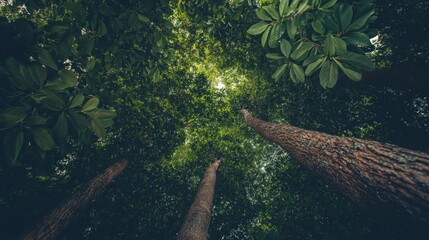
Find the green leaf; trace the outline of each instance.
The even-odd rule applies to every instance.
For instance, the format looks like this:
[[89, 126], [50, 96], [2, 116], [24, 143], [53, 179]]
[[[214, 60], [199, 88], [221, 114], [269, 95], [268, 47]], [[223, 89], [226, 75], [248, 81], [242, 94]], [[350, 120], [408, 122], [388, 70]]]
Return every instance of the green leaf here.
[[339, 31], [339, 26], [337, 22], [330, 16], [323, 18], [322, 21], [324, 25], [325, 29], [327, 29], [333, 32], [334, 33], [340, 32]]
[[94, 40], [92, 39], [88, 36], [84, 36], [80, 38], [79, 41], [77, 49], [80, 54], [85, 55], [90, 54], [94, 46]]
[[294, 19], [290, 19], [292, 20], [286, 22], [286, 27], [287, 33], [290, 39], [293, 40], [296, 34], [298, 29], [297, 30], [297, 25], [295, 20]]
[[304, 83], [305, 81], [305, 77], [304, 72], [301, 66], [300, 66], [296, 64], [292, 64], [291, 69], [296, 77], [296, 80], [297, 78], [298, 82], [300, 82]]
[[267, 11], [261, 8], [258, 8], [256, 11], [256, 15], [257, 15], [259, 19], [266, 21], [272, 21], [272, 19], [270, 15], [269, 15]]
[[262, 47], [265, 47], [267, 39], [268, 39], [268, 36], [272, 27], [273, 26], [269, 26], [264, 32], [261, 38], [261, 43]]
[[368, 36], [365, 34], [361, 32], [348, 32], [348, 33], [344, 35], [343, 39], [346, 43], [362, 47], [368, 46], [372, 45]]
[[346, 67], [340, 62], [337, 59], [333, 58], [333, 59], [344, 73], [345, 73], [348, 78], [354, 81], [360, 81], [362, 77], [362, 73]]
[[141, 14], [138, 14], [138, 19], [143, 22], [147, 23], [151, 20], [149, 18]]
[[94, 117], [91, 121], [91, 128], [96, 135], [100, 138], [105, 138], [106, 136], [106, 131], [103, 124], [97, 119], [94, 119]]
[[338, 79], [338, 65], [333, 62], [329, 60], [328, 60], [323, 63], [323, 64], [319, 74], [320, 82], [321, 86], [326, 89], [328, 88], [332, 88], [336, 83]]
[[291, 45], [287, 40], [283, 39], [282, 40], [280, 46], [281, 51], [283, 55], [287, 58], [288, 58], [292, 49]]
[[103, 109], [98, 109], [98, 110], [91, 112], [92, 116], [98, 119], [111, 119], [116, 117], [117, 115], [117, 113], [115, 111]]
[[283, 24], [277, 24], [275, 25], [274, 25], [271, 31], [269, 39], [269, 44], [268, 42], [269, 47], [273, 48], [278, 47], [279, 43], [279, 41], [283, 35], [285, 31], [285, 28]]
[[296, 14], [301, 14], [306, 11], [306, 10], [310, 8], [310, 7], [308, 4], [307, 6], [308, 0], [304, 0], [301, 4], [297, 9]]
[[260, 34], [265, 31], [268, 26], [268, 23], [267, 23], [263, 21], [260, 22], [255, 24], [254, 24], [247, 30], [247, 34], [248, 33], [252, 35], [256, 35]]
[[280, 19], [280, 16], [278, 11], [274, 5], [275, 4], [272, 4], [268, 5], [265, 9], [269, 14], [272, 18], [277, 19], [277, 20]]
[[68, 125], [66, 116], [64, 112], [62, 112], [59, 116], [56, 123], [54, 127], [54, 131], [59, 138], [61, 139], [65, 139], [68, 133]]
[[76, 75], [73, 71], [69, 70], [63, 69], [58, 73], [60, 77], [60, 78], [67, 86], [68, 87], [74, 87], [77, 83], [77, 77]]
[[320, 58], [321, 58], [324, 56], [320, 54], [316, 55], [314, 55], [309, 57], [305, 59], [302, 65], [305, 66], [310, 65], [308, 64], [312, 63]]
[[109, 118], [110, 119], [100, 119], [99, 118], [100, 124], [101, 122], [104, 127], [105, 128], [112, 126], [114, 124], [113, 120]]
[[290, 57], [296, 60], [300, 59], [301, 57], [306, 55], [310, 49], [314, 46], [312, 43], [308, 42], [302, 42], [295, 48], [290, 55]]
[[335, 38], [330, 34], [328, 34], [324, 42], [324, 46], [323, 50], [325, 55], [327, 56], [331, 56], [335, 55]]
[[374, 64], [368, 56], [354, 53], [352, 52], [347, 52], [347, 53], [340, 56], [336, 57], [337, 60], [341, 62], [346, 63], [361, 70], [366, 71], [371, 71], [375, 69], [375, 65]]
[[89, 124], [88, 120], [82, 115], [78, 113], [73, 111], [69, 111], [68, 113], [68, 117], [71, 122], [75, 128], [77, 132], [82, 132], [88, 128]]
[[283, 59], [285, 57], [277, 53], [267, 53], [266, 56], [267, 58], [275, 60]]
[[28, 125], [43, 125], [47, 123], [47, 122], [46, 118], [39, 116], [35, 115], [31, 115], [33, 116], [30, 116], [24, 120], [24, 123]]
[[335, 53], [338, 55], [345, 54], [347, 51], [347, 46], [346, 42], [341, 39], [337, 37], [334, 38], [335, 42]]
[[350, 24], [353, 17], [353, 10], [351, 5], [347, 4], [340, 4], [338, 8], [337, 9], [337, 13], [338, 19], [340, 26], [341, 30], [343, 30], [344, 31]]
[[65, 108], [65, 104], [62, 98], [61, 98], [56, 94], [52, 92], [45, 89], [40, 91], [40, 94], [36, 94], [32, 96], [36, 101], [36, 102], [40, 103], [46, 107], [47, 108], [56, 111], [62, 110]]
[[34, 83], [38, 86], [43, 86], [44, 83], [47, 77], [47, 72], [45, 68], [44, 68], [40, 65], [35, 63], [31, 63], [29, 66], [29, 73]]
[[284, 65], [279, 66], [276, 71], [272, 74], [272, 78], [276, 80], [279, 80], [284, 74], [286, 70], [287, 66], [287, 64], [282, 64]]
[[59, 70], [58, 69], [57, 65], [54, 59], [51, 54], [51, 53], [44, 49], [40, 49], [38, 50], [39, 62], [42, 64], [55, 70]]
[[370, 11], [366, 13], [354, 20], [353, 21], [347, 28], [346, 30], [347, 32], [357, 30], [361, 28], [366, 24], [368, 20], [375, 12], [374, 8], [373, 10], [372, 8]]
[[83, 103], [84, 99], [84, 97], [82, 93], [77, 93], [73, 98], [70, 103], [69, 106], [69, 108], [73, 108], [79, 106]]
[[7, 161], [13, 165], [16, 165], [18, 157], [22, 147], [24, 138], [24, 135], [22, 130], [17, 130], [19, 131], [10, 131], [9, 133], [5, 134], [2, 140], [2, 147], [3, 147], [2, 151], [4, 156]]
[[308, 76], [310, 76], [321, 67], [324, 62], [326, 58], [322, 57], [323, 58], [320, 58], [312, 63], [308, 65], [305, 71], [305, 75]]
[[285, 11], [289, 4], [289, 0], [280, 0], [279, 7], [279, 12], [280, 16], [286, 16], [283, 14], [287, 13]]
[[27, 116], [26, 110], [28, 110], [24, 107], [11, 107], [6, 109], [0, 113], [0, 130], [2, 129], [6, 129], [12, 127], [16, 124], [23, 121]]
[[97, 61], [95, 61], [97, 60], [93, 58], [89, 58], [87, 62], [86, 69], [85, 67], [86, 72], [89, 72], [93, 70], [95, 66]]
[[319, 20], [314, 21], [312, 23], [312, 27], [314, 30], [315, 31], [320, 34], [324, 34], [325, 33], [325, 29], [321, 21]]
[[55, 143], [53, 139], [51, 134], [47, 128], [37, 127], [39, 128], [35, 128], [31, 129], [34, 139], [36, 143], [39, 147], [41, 149], [44, 151], [48, 151], [54, 148], [55, 147]]
[[331, 7], [338, 1], [336, 0], [331, 0], [329, 1], [324, 5], [320, 8], [327, 9]]
[[94, 97], [87, 101], [87, 103], [83, 106], [82, 111], [83, 112], [88, 112], [93, 110], [96, 109], [99, 103], [99, 99], [96, 97]]
[[111, 16], [115, 15], [116, 11], [114, 8], [106, 4], [103, 4], [99, 6], [98, 9], [101, 14], [105, 16]]
[[25, 66], [20, 63], [13, 58], [8, 58], [5, 63], [6, 63], [6, 67], [11, 77], [12, 78], [9, 78], [10, 82], [19, 89], [22, 90], [26, 90], [31, 87], [32, 83], [30, 76], [30, 72], [29, 74], [27, 70], [26, 72]]

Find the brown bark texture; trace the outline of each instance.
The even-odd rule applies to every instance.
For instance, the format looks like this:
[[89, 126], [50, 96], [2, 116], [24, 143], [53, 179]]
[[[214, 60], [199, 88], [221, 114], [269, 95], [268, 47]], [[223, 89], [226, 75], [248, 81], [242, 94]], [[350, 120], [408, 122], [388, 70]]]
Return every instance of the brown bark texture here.
[[199, 188], [194, 201], [189, 210], [186, 217], [184, 222], [179, 232], [178, 236], [178, 240], [203, 240], [207, 239], [211, 216], [211, 212], [213, 203], [214, 192], [216, 180], [216, 172], [220, 164], [221, 160], [216, 160], [206, 171], [200, 183]]
[[306, 130], [291, 126], [271, 123], [255, 118], [246, 110], [242, 110], [245, 120], [249, 126], [265, 138], [279, 145], [308, 169], [331, 182], [353, 201], [361, 205], [386, 208], [396, 212], [408, 212], [422, 219], [429, 220], [429, 154], [399, 147], [394, 145], [348, 137], [340, 137], [314, 131]]
[[109, 167], [102, 173], [92, 179], [79, 191], [75, 193], [67, 200], [61, 204], [48, 215], [30, 231], [21, 238], [23, 240], [31, 240], [35, 239], [40, 240], [44, 240], [57, 239], [58, 235], [68, 226], [85, 207], [88, 202], [93, 199], [103, 191], [109, 183], [127, 167], [129, 161], [125, 159]]

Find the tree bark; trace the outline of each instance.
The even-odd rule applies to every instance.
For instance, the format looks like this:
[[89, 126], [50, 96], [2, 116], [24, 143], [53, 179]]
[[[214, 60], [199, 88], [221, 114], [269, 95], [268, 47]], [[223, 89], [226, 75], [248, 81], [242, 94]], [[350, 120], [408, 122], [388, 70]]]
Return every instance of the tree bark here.
[[184, 222], [179, 232], [178, 236], [178, 240], [203, 240], [207, 239], [211, 216], [211, 212], [213, 201], [215, 184], [216, 182], [216, 172], [220, 164], [221, 160], [216, 160], [206, 171], [202, 179], [197, 193], [195, 199], [188, 212]]
[[21, 238], [23, 240], [31, 240], [35, 239], [40, 240], [45, 240], [56, 239], [59, 235], [85, 207], [88, 202], [93, 199], [103, 191], [109, 183], [127, 167], [129, 161], [125, 159], [115, 164], [108, 168], [102, 173], [98, 175], [89, 181], [86, 186], [79, 191], [75, 193], [67, 200], [61, 204], [48, 215], [30, 231]]
[[253, 117], [247, 110], [241, 110], [248, 125], [265, 138], [279, 145], [308, 169], [331, 182], [353, 201], [361, 205], [387, 208], [397, 212], [405, 211], [423, 219], [429, 220], [429, 154], [399, 147], [394, 145], [348, 137], [340, 137], [314, 131], [310, 131], [287, 125], [283, 125], [266, 122]]

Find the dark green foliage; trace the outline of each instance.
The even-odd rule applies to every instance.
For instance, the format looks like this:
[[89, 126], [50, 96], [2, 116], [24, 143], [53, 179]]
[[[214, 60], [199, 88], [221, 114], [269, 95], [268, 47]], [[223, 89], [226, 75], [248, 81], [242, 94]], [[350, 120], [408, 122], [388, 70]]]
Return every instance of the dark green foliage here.
[[[420, 0], [412, 4], [377, 1], [375, 7], [362, 1], [216, 1], [206, 0], [184, 1], [25, 1], [28, 11], [19, 12], [17, 8], [23, 1], [1, 7], [0, 34], [10, 47], [0, 46], [0, 134], [1, 138], [0, 193], [0, 232], [5, 239], [13, 239], [99, 172], [126, 156], [131, 163], [103, 194], [93, 201], [74, 224], [62, 234], [61, 239], [174, 239], [194, 196], [203, 172], [214, 159], [224, 159], [219, 169], [209, 239], [425, 239], [429, 229], [427, 223], [405, 216], [390, 215], [378, 209], [369, 209], [352, 204], [324, 181], [301, 167], [283, 151], [257, 136], [247, 128], [239, 112], [242, 107], [247, 107], [254, 115], [271, 121], [287, 123], [307, 129], [392, 143], [408, 148], [429, 151], [429, 110], [427, 96], [410, 92], [346, 81], [344, 77], [359, 81], [361, 73], [373, 69], [374, 58], [377, 66], [407, 64], [412, 66], [427, 55], [425, 34], [411, 40], [400, 33], [409, 26], [409, 18], [418, 25], [428, 16], [410, 14], [420, 6], [427, 6]], [[371, 60], [362, 53], [372, 51], [367, 39], [373, 32], [365, 28], [375, 15], [379, 16], [374, 25], [383, 32], [381, 40], [385, 43]], [[251, 25], [263, 21], [250, 32], [261, 34], [261, 39], [249, 35], [247, 31]], [[402, 8], [399, 23], [391, 10]], [[299, 16], [305, 13], [313, 14], [309, 20]], [[314, 75], [319, 81], [305, 80]], [[410, 43], [417, 49], [408, 51]]]

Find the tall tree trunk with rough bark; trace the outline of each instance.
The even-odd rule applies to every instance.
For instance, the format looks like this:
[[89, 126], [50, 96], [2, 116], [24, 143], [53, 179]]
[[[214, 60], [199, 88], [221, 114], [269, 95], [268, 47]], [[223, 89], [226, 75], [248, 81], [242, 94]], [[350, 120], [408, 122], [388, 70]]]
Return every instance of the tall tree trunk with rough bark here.
[[220, 164], [221, 160], [216, 160], [206, 171], [202, 179], [197, 193], [195, 199], [188, 212], [184, 222], [179, 232], [178, 236], [178, 240], [203, 240], [207, 239], [208, 232], [210, 223], [212, 206], [213, 202], [214, 192], [216, 180], [216, 172]]
[[310, 131], [287, 125], [283, 125], [266, 122], [254, 117], [246, 110], [241, 110], [248, 125], [265, 138], [279, 145], [304, 166], [318, 175], [330, 181], [352, 200], [362, 205], [369, 204], [376, 207], [381, 207], [401, 212], [406, 211], [420, 218], [429, 219], [429, 154], [399, 147], [394, 145], [348, 137], [340, 137], [314, 131]]
[[102, 173], [98, 175], [89, 181], [86, 186], [79, 191], [75, 193], [67, 200], [61, 204], [48, 215], [30, 231], [21, 238], [23, 240], [31, 240], [35, 239], [40, 240], [48, 240], [57, 238], [61, 231], [63, 231], [84, 208], [89, 201], [93, 199], [103, 191], [109, 183], [126, 168], [128, 164], [128, 160], [123, 160], [115, 164], [108, 168]]

